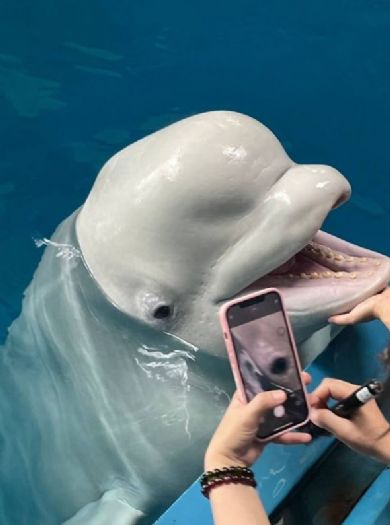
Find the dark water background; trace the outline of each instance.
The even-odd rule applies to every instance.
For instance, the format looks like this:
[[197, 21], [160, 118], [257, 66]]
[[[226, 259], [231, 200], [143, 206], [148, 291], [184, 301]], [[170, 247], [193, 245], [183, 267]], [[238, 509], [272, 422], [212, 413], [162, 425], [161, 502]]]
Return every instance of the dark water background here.
[[49, 236], [57, 224], [83, 202], [102, 163], [120, 148], [171, 122], [195, 113], [215, 109], [231, 109], [249, 114], [271, 127], [295, 161], [332, 164], [346, 175], [353, 187], [353, 200], [328, 218], [327, 230], [350, 240], [389, 254], [390, 178], [390, 3], [386, 0], [294, 0], [267, 1], [263, 0], [114, 0], [67, 1], [37, 0], [0, 0], [0, 341], [5, 337], [7, 327], [18, 314], [23, 291], [30, 281], [41, 254], [32, 241], [33, 237]]

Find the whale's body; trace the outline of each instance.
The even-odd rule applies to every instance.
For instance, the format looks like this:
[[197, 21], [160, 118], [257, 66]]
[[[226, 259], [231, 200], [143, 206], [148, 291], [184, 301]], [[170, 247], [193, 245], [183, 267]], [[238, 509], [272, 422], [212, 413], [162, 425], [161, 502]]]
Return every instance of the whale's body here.
[[[215, 425], [228, 401], [222, 389], [231, 390], [228, 377], [216, 382], [213, 377], [223, 367], [216, 358], [206, 357], [205, 374], [198, 369], [202, 360], [197, 358], [194, 347], [144, 326], [120, 312], [106, 298], [86, 269], [77, 248], [73, 215], [58, 228], [26, 293], [23, 305], [23, 315], [12, 325], [6, 345], [2, 350], [0, 371], [1, 377], [1, 429], [2, 443], [0, 488], [1, 492], [0, 521], [3, 525], [25, 523], [40, 525], [65, 521], [87, 504], [106, 494], [104, 503], [100, 502], [99, 516], [110, 523], [114, 512], [123, 512], [127, 524], [135, 509], [141, 509], [152, 516], [169, 503], [197, 474], [210, 429]], [[71, 256], [57, 256], [67, 245], [74, 248]], [[192, 461], [182, 461], [187, 449], [191, 449]], [[180, 477], [165, 475], [180, 470]], [[85, 518], [79, 523], [89, 523]]]
[[21, 316], [12, 324], [0, 361], [0, 468], [0, 522], [5, 525], [49, 525], [65, 522], [88, 525], [150, 523], [200, 473], [204, 448], [234, 388], [216, 316], [223, 301], [249, 289], [276, 285], [284, 292], [304, 363], [309, 362], [334, 335], [326, 321], [329, 314], [345, 310], [383, 287], [390, 274], [388, 259], [317, 231], [329, 210], [347, 198], [350, 186], [337, 171], [325, 166], [298, 166], [289, 159], [271, 132], [249, 117], [228, 112], [216, 112], [192, 117], [152, 135], [118, 153], [106, 164], [84, 206], [64, 221], [57, 229], [26, 292]]

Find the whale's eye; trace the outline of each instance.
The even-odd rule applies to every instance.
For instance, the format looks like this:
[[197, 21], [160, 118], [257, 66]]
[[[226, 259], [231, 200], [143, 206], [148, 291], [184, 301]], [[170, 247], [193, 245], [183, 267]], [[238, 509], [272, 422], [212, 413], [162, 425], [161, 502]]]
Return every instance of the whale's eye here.
[[271, 373], [279, 375], [285, 373], [287, 369], [288, 363], [286, 359], [282, 357], [279, 357], [273, 361], [271, 368]]
[[153, 317], [157, 319], [164, 319], [171, 316], [171, 314], [172, 310], [170, 306], [163, 304], [165, 305], [160, 305], [155, 308], [153, 312]]
[[158, 326], [161, 327], [161, 322], [170, 321], [175, 316], [176, 312], [174, 303], [171, 297], [169, 297], [167, 293], [158, 293], [150, 291], [142, 291], [138, 296], [138, 303], [142, 318], [147, 322], [158, 323]]

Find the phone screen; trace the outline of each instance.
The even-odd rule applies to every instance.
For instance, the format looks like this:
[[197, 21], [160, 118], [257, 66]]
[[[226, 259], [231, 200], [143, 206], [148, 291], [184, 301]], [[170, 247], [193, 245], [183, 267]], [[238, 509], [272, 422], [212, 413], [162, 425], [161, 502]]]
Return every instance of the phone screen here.
[[267, 438], [280, 431], [296, 425], [305, 421], [308, 415], [307, 405], [297, 364], [279, 295], [273, 291], [258, 297], [252, 298], [232, 306], [228, 309], [227, 318], [240, 371], [248, 402], [258, 393], [270, 390], [280, 389], [285, 391], [287, 395], [285, 403], [267, 412], [264, 416], [259, 428], [258, 437]]

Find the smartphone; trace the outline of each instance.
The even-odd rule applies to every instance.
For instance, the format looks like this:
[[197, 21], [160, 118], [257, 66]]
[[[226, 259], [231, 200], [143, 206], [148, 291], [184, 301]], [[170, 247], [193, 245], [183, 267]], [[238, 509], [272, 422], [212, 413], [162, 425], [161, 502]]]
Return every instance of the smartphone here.
[[287, 398], [283, 404], [265, 413], [259, 427], [258, 438], [265, 441], [305, 424], [309, 419], [309, 407], [305, 388], [301, 378], [301, 368], [291, 328], [280, 292], [272, 288], [241, 297], [225, 304], [220, 311], [220, 319], [230, 362], [237, 388], [242, 399], [248, 403], [256, 394], [264, 391], [280, 389], [286, 392]]

